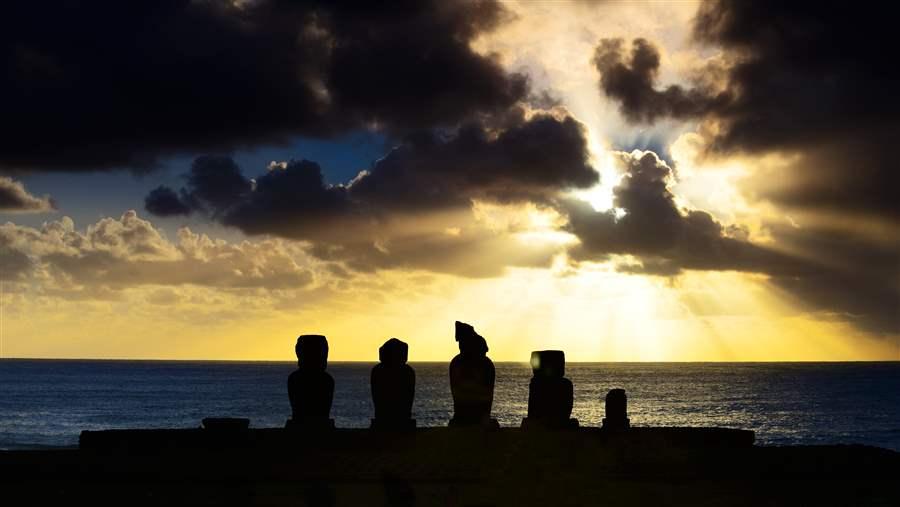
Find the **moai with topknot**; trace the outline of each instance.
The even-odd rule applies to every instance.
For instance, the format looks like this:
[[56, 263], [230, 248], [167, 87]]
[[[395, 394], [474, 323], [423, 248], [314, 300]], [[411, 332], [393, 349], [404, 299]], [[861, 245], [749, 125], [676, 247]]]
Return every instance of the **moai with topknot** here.
[[495, 380], [495, 369], [491, 360], [487, 357], [488, 347], [485, 339], [475, 331], [471, 325], [457, 321], [455, 325], [455, 338], [458, 343], [460, 353], [452, 359], [449, 370], [451, 389], [454, 405], [454, 415], [450, 422], [450, 426], [480, 426], [488, 428], [499, 427], [497, 420], [490, 418]]

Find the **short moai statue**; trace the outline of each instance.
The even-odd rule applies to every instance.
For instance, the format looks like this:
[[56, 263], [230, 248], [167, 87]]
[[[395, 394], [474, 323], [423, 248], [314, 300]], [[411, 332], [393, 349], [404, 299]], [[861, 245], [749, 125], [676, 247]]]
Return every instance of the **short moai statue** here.
[[602, 429], [608, 431], [623, 431], [629, 429], [630, 425], [629, 419], [627, 416], [627, 397], [624, 389], [618, 388], [609, 391], [605, 400], [605, 417], [602, 423]]
[[531, 362], [533, 376], [529, 384], [528, 415], [523, 421], [522, 428], [566, 429], [579, 427], [577, 419], [570, 418], [573, 406], [574, 395], [572, 382], [564, 377], [565, 371], [565, 356], [563, 351], [554, 350], [532, 351]]
[[371, 389], [375, 412], [375, 417], [370, 425], [374, 429], [397, 430], [414, 429], [416, 425], [415, 420], [411, 418], [415, 389], [415, 372], [412, 367], [407, 364], [408, 354], [408, 345], [397, 338], [391, 338], [379, 348], [379, 355], [380, 363], [373, 367], [371, 374]]
[[292, 417], [287, 424], [288, 428], [325, 429], [334, 428], [334, 422], [329, 417], [333, 399], [334, 379], [326, 372], [328, 352], [328, 344], [325, 336], [317, 335], [303, 335], [298, 338], [295, 349], [298, 360], [298, 369], [288, 377], [288, 392], [292, 410]]
[[455, 327], [455, 338], [459, 346], [460, 353], [452, 359], [449, 370], [451, 389], [454, 405], [454, 415], [450, 422], [450, 426], [481, 426], [487, 428], [494, 428], [499, 426], [496, 420], [490, 417], [495, 379], [495, 369], [491, 360], [487, 357], [488, 347], [484, 338], [477, 333], [471, 325], [457, 321]]

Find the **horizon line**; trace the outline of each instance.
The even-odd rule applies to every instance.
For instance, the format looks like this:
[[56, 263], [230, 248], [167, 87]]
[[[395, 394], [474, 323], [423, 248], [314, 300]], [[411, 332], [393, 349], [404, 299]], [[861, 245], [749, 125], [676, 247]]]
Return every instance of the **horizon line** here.
[[[843, 363], [900, 363], [900, 359], [848, 360], [815, 360], [794, 359], [790, 360], [693, 360], [635, 361], [600, 360], [590, 361], [572, 361], [566, 360], [566, 364], [683, 364], [762, 364], [781, 363], [785, 364], [798, 363], [830, 363], [834, 364]], [[182, 358], [178, 359], [166, 358], [127, 358], [119, 357], [103, 358], [81, 357], [73, 358], [61, 357], [0, 357], [0, 361], [54, 361], [133, 362], [193, 362], [216, 363], [296, 363], [297, 359], [202, 359]], [[379, 362], [377, 358], [370, 360], [329, 360], [328, 364], [343, 364], [347, 363], [364, 364], [375, 364]], [[494, 363], [520, 364], [528, 365], [530, 360], [493, 360]], [[409, 363], [449, 363], [452, 358], [445, 360], [410, 360]]]

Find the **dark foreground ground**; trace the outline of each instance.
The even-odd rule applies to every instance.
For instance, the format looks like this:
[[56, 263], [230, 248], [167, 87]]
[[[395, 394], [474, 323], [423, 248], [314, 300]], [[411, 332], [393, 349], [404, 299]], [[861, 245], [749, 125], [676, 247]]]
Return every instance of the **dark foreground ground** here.
[[635, 428], [625, 435], [607, 435], [593, 428], [559, 433], [537, 433], [514, 429], [487, 431], [430, 428], [404, 434], [379, 434], [364, 430], [339, 430], [311, 435], [291, 434], [279, 429], [255, 430], [217, 435], [205, 429], [84, 433], [80, 450], [0, 452], [0, 505], [125, 505], [421, 506], [742, 505], [762, 506], [777, 505], [900, 505], [900, 453], [872, 447], [850, 446], [804, 447], [753, 447], [752, 433], [709, 429]]

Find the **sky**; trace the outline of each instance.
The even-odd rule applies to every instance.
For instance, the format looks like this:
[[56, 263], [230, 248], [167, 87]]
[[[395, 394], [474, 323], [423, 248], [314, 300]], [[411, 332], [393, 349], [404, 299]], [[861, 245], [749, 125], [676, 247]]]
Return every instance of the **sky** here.
[[133, 2], [26, 2], [3, 6], [0, 18], [0, 118], [0, 357], [291, 360], [297, 335], [326, 334], [332, 360], [375, 361], [378, 347], [391, 336], [409, 342], [411, 361], [444, 361], [455, 355], [454, 320], [471, 323], [488, 341], [494, 361], [527, 361], [532, 350], [562, 349], [570, 361], [779, 361], [900, 360], [900, 209], [894, 147], [900, 110], [898, 69], [886, 55], [891, 22], [845, 6], [820, 6], [814, 11], [777, 2], [416, 1], [385, 6], [335, 2], [137, 0]]

